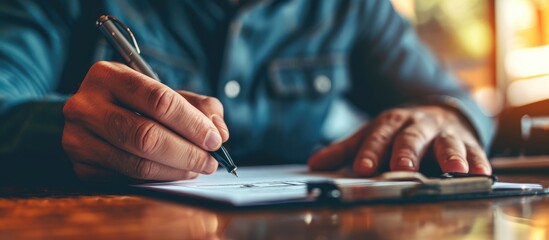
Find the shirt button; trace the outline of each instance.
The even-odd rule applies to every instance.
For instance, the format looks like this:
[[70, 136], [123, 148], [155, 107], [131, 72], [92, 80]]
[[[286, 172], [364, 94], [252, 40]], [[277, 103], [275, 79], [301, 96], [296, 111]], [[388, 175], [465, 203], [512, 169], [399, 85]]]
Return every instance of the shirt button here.
[[330, 91], [332, 86], [331, 80], [326, 76], [324, 75], [318, 75], [314, 80], [314, 87], [318, 93], [326, 93]]
[[227, 97], [232, 98], [234, 98], [238, 96], [240, 92], [240, 84], [235, 80], [231, 80], [225, 84], [224, 90]]

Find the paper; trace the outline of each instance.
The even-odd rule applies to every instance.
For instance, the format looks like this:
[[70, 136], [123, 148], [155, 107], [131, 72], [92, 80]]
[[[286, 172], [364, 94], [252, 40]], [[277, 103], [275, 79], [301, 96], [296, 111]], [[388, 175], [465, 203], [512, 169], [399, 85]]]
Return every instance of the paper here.
[[280, 166], [271, 166], [243, 167], [238, 169], [239, 178], [237, 178], [221, 169], [217, 172], [211, 175], [202, 175], [196, 179], [161, 183], [145, 184], [137, 186], [139, 187], [169, 192], [177, 194], [195, 196], [229, 203], [236, 206], [257, 205], [288, 201], [307, 201], [307, 182], [333, 179], [349, 182], [355, 181], [360, 182], [370, 182], [374, 183], [376, 181], [365, 179], [358, 179], [342, 178], [340, 173], [338, 178], [334, 178], [339, 174], [314, 174], [308, 171], [307, 166], [303, 165], [282, 165]]
[[500, 182], [496, 182], [492, 187], [493, 190], [541, 190], [543, 189], [543, 186], [539, 184], [523, 183], [514, 183]]

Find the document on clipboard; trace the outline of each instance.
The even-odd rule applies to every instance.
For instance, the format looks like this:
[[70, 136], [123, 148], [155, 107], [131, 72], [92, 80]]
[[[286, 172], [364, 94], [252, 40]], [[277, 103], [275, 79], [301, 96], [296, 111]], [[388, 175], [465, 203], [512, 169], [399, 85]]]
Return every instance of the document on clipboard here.
[[[239, 168], [239, 178], [218, 172], [211, 175], [202, 175], [196, 179], [170, 182], [139, 184], [134, 187], [186, 198], [206, 200], [236, 207], [273, 205], [289, 203], [347, 203], [370, 202], [393, 200], [452, 199], [461, 199], [469, 197], [474, 198], [508, 196], [510, 192], [516, 195], [525, 195], [544, 194], [548, 192], [537, 184], [522, 184], [494, 182], [494, 178], [485, 176], [436, 178], [432, 179], [423, 177], [420, 173], [402, 172], [390, 172], [375, 178], [368, 179], [362, 178], [357, 178], [341, 172], [335, 173], [311, 173], [305, 165], [276, 165], [274, 166], [265, 166], [243, 167]], [[501, 195], [502, 190], [506, 191], [507, 195]]]

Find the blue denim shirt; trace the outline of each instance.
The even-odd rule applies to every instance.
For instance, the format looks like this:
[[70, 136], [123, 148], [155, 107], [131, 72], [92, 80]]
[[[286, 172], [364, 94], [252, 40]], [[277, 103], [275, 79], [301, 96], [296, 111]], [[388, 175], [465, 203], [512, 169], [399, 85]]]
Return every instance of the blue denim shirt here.
[[432, 103], [447, 105], [460, 111], [470, 121], [483, 145], [487, 146], [491, 141], [493, 126], [454, 77], [442, 69], [433, 57], [419, 41], [412, 27], [395, 12], [388, 0], [307, 0], [251, 1], [237, 8], [225, 1], [179, 1], [139, 0], [77, 1], [8, 0], [0, 2], [0, 159], [12, 169], [38, 173], [44, 168], [70, 169], [60, 143], [63, 126], [62, 104], [75, 91], [92, 63], [99, 60], [119, 60], [112, 48], [104, 41], [94, 26], [94, 20], [102, 13], [113, 15], [125, 22], [135, 33], [144, 57], [158, 74], [163, 83], [175, 89], [183, 89], [219, 98], [223, 104], [231, 136], [228, 146], [234, 158], [241, 162], [252, 161], [304, 162], [314, 149], [351, 133], [370, 117], [390, 108], [404, 105]]

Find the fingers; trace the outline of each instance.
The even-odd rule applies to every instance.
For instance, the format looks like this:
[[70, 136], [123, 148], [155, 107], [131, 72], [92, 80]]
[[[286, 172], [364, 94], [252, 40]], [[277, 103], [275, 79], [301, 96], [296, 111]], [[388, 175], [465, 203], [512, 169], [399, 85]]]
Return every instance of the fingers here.
[[[98, 62], [92, 66], [82, 86], [82, 87], [92, 89], [100, 94], [107, 95], [122, 104], [159, 122], [183, 136], [190, 141], [206, 150], [213, 151], [218, 149], [221, 145], [222, 139], [220, 134], [213, 122], [178, 93], [161, 83], [131, 69], [125, 65], [107, 62]], [[88, 77], [93, 79], [88, 80]]]
[[318, 152], [310, 158], [309, 163], [311, 170], [334, 170], [346, 164], [350, 156], [354, 156], [353, 169], [358, 176], [371, 176], [377, 173], [379, 169], [383, 165], [384, 157], [391, 151], [389, 166], [392, 171], [418, 171], [421, 160], [428, 150], [432, 149], [442, 171], [447, 172], [466, 172], [489, 175], [492, 171], [485, 153], [475, 137], [472, 129], [451, 111], [435, 106], [401, 109], [395, 109], [385, 112], [372, 123], [348, 139], [339, 143], [334, 144]]
[[469, 172], [469, 166], [467, 162], [467, 153], [464, 142], [454, 134], [447, 133], [445, 132], [438, 136], [434, 142], [434, 146], [435, 156], [438, 162], [440, 167], [443, 172], [460, 172], [465, 173]]
[[175, 168], [207, 174], [213, 173], [217, 168], [217, 162], [211, 157], [209, 153], [193, 144], [159, 124], [131, 112], [116, 107], [112, 107], [103, 111], [107, 113], [103, 119], [98, 119], [97, 123], [102, 123], [102, 126], [92, 126], [93, 130], [101, 136], [118, 147], [138, 156]]
[[190, 103], [194, 106], [211, 120], [216, 127], [221, 135], [223, 142], [227, 141], [229, 137], [229, 133], [228, 128], [224, 120], [223, 121], [224, 113], [223, 106], [221, 102], [216, 98], [211, 97], [197, 94], [192, 92], [186, 91], [176, 91], [181, 95]]
[[308, 161], [309, 168], [314, 171], [333, 170], [337, 169], [343, 166], [355, 153], [359, 143], [362, 139], [368, 129], [365, 127], [358, 131], [350, 137], [345, 140], [338, 143], [333, 144], [320, 150], [310, 157]]
[[409, 125], [399, 132], [395, 139], [390, 162], [390, 168], [394, 171], [415, 171], [419, 170], [419, 165], [420, 161], [425, 154], [433, 139], [438, 134], [440, 130], [436, 120], [434, 117], [423, 113], [415, 113], [411, 118]]
[[479, 145], [475, 143], [467, 141], [464, 141], [454, 134], [443, 133], [436, 138], [434, 145], [436, 157], [443, 172], [457, 172], [490, 175], [492, 172], [490, 164], [485, 153]]
[[407, 121], [410, 115], [408, 111], [400, 110], [384, 113], [374, 125], [369, 134], [362, 143], [362, 145], [357, 153], [353, 163], [353, 171], [359, 176], [371, 176], [376, 173], [382, 161], [393, 141], [395, 136], [402, 127]]
[[466, 146], [467, 152], [467, 159], [469, 166], [469, 173], [488, 175], [492, 175], [492, 171], [491, 166], [487, 157], [485, 153], [481, 147], [477, 145], [473, 144]]
[[[164, 180], [191, 176], [190, 172], [210, 174], [216, 170], [218, 163], [207, 153], [219, 148], [222, 142], [228, 138], [227, 128], [222, 119], [223, 109], [220, 102], [212, 98], [186, 95], [196, 104], [197, 108], [183, 96], [164, 85], [119, 63], [99, 62], [92, 66], [77, 93], [68, 100], [64, 107], [65, 125], [63, 137], [68, 146], [67, 152], [75, 167], [75, 171], [79, 171], [81, 176], [94, 175], [107, 177], [105, 174], [111, 171], [139, 179]], [[78, 148], [70, 145], [86, 134], [96, 139], [95, 144], [77, 144]], [[89, 132], [78, 131], [70, 127], [74, 125], [81, 126]], [[110, 156], [110, 158], [98, 155], [100, 153]]]
[[78, 177], [83, 180], [104, 181], [120, 178], [120, 176], [113, 173], [110, 169], [125, 175], [136, 179], [157, 180], [175, 180], [195, 178], [197, 173], [181, 170], [142, 158], [131, 154], [114, 147], [94, 136], [82, 127], [70, 123], [65, 129], [63, 136], [63, 146], [66, 152], [72, 155], [78, 160], [73, 162], [73, 168]]
[[[77, 122], [118, 148], [139, 157], [146, 159], [177, 169], [209, 174], [214, 172], [217, 168], [217, 162], [211, 157], [209, 153], [154, 121], [124, 109], [112, 104], [102, 104], [94, 107], [94, 111], [85, 111], [71, 110], [78, 113], [66, 114], [67, 120]], [[86, 109], [86, 103], [80, 103], [78, 109]], [[143, 169], [149, 166], [144, 164]]]

